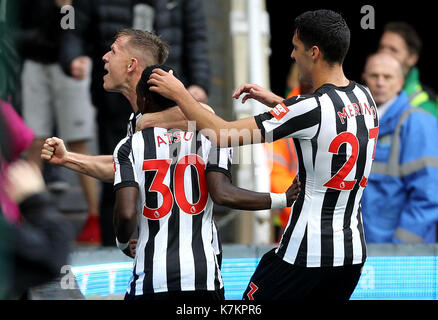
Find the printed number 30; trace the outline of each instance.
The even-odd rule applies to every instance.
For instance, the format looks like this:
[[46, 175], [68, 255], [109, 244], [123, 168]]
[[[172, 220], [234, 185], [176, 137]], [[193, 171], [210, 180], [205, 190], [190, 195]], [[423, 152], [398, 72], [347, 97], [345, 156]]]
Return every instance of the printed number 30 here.
[[[342, 144], [347, 143], [352, 147], [352, 153], [348, 159], [337, 173], [327, 182], [323, 185], [326, 187], [339, 190], [352, 190], [355, 184], [356, 184], [356, 180], [351, 180], [347, 181], [345, 179], [350, 172], [354, 166], [357, 160], [359, 148], [359, 144], [358, 140], [356, 136], [349, 132], [344, 132], [337, 135], [331, 143], [328, 151], [335, 154], [338, 154], [339, 148]], [[373, 152], [372, 159], [374, 159], [379, 127], [369, 129], [369, 139], [374, 139], [374, 147]], [[360, 186], [364, 187], [367, 185], [368, 179], [363, 176], [360, 182]]]
[[[150, 208], [145, 205], [143, 209], [143, 215], [151, 220], [160, 219], [170, 213], [174, 203], [174, 198], [181, 210], [189, 214], [198, 214], [202, 212], [206, 205], [208, 197], [208, 192], [204, 170], [205, 166], [203, 159], [196, 155], [187, 155], [181, 158], [175, 166], [174, 177], [174, 197], [169, 187], [164, 181], [171, 164], [171, 159], [144, 160], [143, 165], [143, 171], [156, 171], [155, 177], [151, 185], [147, 191], [154, 191], [159, 193], [163, 196], [163, 201], [160, 207], [156, 208]], [[188, 201], [185, 195], [184, 176], [185, 170], [189, 165], [193, 165], [196, 169], [198, 177], [200, 196], [198, 202], [193, 204]]]

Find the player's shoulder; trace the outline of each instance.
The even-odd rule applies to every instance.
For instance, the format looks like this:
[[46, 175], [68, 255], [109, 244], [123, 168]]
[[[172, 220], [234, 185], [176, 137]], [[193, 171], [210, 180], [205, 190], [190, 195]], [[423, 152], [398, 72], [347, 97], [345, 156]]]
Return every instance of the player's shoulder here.
[[303, 104], [312, 104], [317, 105], [317, 98], [316, 100], [317, 95], [313, 94], [299, 94], [297, 95], [284, 100], [283, 103], [284, 105], [288, 107], [298, 103]]
[[[137, 139], [146, 137], [149, 135], [154, 136], [155, 132], [155, 129], [159, 127], [149, 127], [141, 130], [136, 131], [132, 136], [133, 141], [134, 140], [138, 140]], [[166, 130], [167, 129], [161, 128], [158, 129]]]

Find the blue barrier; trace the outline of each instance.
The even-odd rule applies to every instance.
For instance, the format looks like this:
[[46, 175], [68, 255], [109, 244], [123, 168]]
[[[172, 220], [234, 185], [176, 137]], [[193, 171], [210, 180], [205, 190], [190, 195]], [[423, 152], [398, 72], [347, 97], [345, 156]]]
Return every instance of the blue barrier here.
[[[353, 300], [438, 300], [438, 257], [434, 256], [376, 256], [367, 258], [360, 280], [351, 298]], [[72, 271], [76, 278], [81, 291], [84, 296], [101, 296], [124, 295], [132, 272], [132, 262], [96, 264], [72, 267]], [[240, 300], [250, 278], [261, 258], [223, 258], [222, 272], [225, 289], [225, 299], [230, 300]]]

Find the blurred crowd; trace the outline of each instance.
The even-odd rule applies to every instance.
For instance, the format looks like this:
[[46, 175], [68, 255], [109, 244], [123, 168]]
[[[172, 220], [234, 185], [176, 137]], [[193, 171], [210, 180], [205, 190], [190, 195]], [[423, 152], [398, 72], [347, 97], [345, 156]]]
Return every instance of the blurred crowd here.
[[[0, 263], [0, 297], [17, 298], [24, 296], [27, 288], [55, 277], [66, 263], [71, 241], [108, 246], [116, 246], [112, 220], [113, 186], [78, 173], [79, 180], [87, 205], [87, 219], [80, 233], [76, 234], [54, 204], [52, 191], [61, 192], [67, 188], [55, 166], [44, 164], [40, 156], [45, 139], [54, 136], [63, 138], [69, 150], [91, 155], [88, 142], [97, 139], [98, 154], [112, 154], [116, 145], [126, 134], [126, 124], [131, 112], [128, 101], [121, 95], [103, 90], [103, 56], [108, 51], [116, 33], [123, 28], [136, 28], [155, 32], [169, 44], [170, 50], [166, 64], [176, 71], [193, 96], [200, 102], [207, 102], [211, 77], [206, 24], [201, 0], [168, 1], [74, 0], [0, 1], [0, 140], [1, 144], [0, 165], [0, 238], [13, 240], [0, 242], [0, 260], [10, 263]], [[422, 84], [417, 63], [421, 57], [422, 41], [413, 27], [403, 22], [390, 22], [385, 27], [378, 44], [377, 52], [371, 53], [364, 66], [362, 79], [352, 79], [367, 85], [374, 98], [380, 118], [379, 138], [375, 147], [375, 160], [362, 201], [363, 222], [368, 243], [436, 243], [438, 212], [437, 182], [438, 178], [438, 122], [437, 95], [430, 87]], [[271, 192], [282, 193], [290, 186], [297, 173], [298, 162], [292, 139], [284, 139], [265, 146], [273, 169], [271, 175]], [[292, 64], [285, 98], [312, 92], [315, 88], [299, 81], [296, 70]], [[277, 242], [288, 221], [290, 207], [272, 212], [273, 230], [272, 241]], [[72, 5], [75, 11], [75, 28], [63, 30], [60, 26], [61, 7]]]

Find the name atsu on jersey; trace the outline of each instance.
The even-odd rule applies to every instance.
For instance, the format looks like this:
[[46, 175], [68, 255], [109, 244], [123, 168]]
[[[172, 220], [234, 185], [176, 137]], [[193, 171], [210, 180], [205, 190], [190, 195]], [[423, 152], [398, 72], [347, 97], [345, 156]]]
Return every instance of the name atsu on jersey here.
[[345, 106], [342, 110], [342, 112], [337, 112], [337, 114], [342, 124], [346, 123], [345, 122], [344, 119], [347, 118], [351, 118], [356, 116], [368, 114], [373, 116], [374, 120], [376, 117], [377, 113], [375, 108], [374, 105], [368, 106], [367, 102], [361, 103], [359, 101], [359, 104], [353, 103]]
[[170, 132], [159, 135], [156, 136], [157, 140], [157, 145], [159, 148], [161, 144], [168, 145], [180, 142], [183, 138], [185, 141], [189, 141], [193, 138], [194, 134], [193, 132], [189, 132], [177, 131], [172, 133]]

